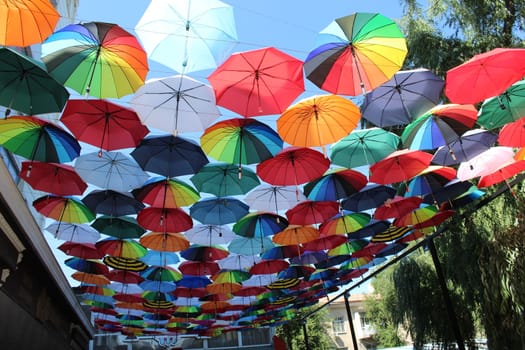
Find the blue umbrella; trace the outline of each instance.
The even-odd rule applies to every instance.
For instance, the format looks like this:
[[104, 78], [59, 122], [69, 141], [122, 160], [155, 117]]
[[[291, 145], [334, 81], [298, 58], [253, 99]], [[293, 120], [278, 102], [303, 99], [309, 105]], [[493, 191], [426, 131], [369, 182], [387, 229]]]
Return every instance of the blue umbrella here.
[[174, 291], [176, 288], [176, 284], [173, 282], [168, 282], [149, 280], [144, 280], [138, 285], [145, 291], [153, 291], [157, 292], [168, 293]]
[[229, 197], [214, 197], [212, 198], [204, 199], [197, 202], [190, 207], [190, 216], [203, 224], [210, 225], [221, 225], [235, 222], [249, 213], [249, 209], [248, 205], [237, 199]]
[[356, 231], [349, 233], [348, 237], [352, 239], [358, 239], [367, 238], [372, 236], [378, 233], [386, 230], [390, 227], [391, 223], [385, 220], [378, 220], [372, 219], [366, 226]]
[[252, 255], [261, 254], [275, 246], [271, 239], [267, 237], [255, 237], [251, 238], [245, 237], [240, 237], [231, 241], [228, 246], [228, 250], [233, 253], [244, 255]]
[[362, 189], [358, 192], [354, 194], [343, 200], [342, 205], [343, 209], [348, 210], [355, 212], [359, 212], [374, 208], [384, 203], [387, 199], [391, 199], [396, 195], [396, 190], [392, 187], [384, 185], [370, 184]]
[[473, 129], [465, 132], [455, 141], [451, 142], [448, 146], [441, 146], [436, 150], [432, 159], [432, 163], [447, 166], [458, 164], [469, 160], [481, 153], [487, 150], [494, 145], [499, 135], [489, 131], [481, 129]]
[[180, 287], [193, 288], [201, 288], [213, 282], [207, 277], [203, 276], [183, 276], [183, 278], [175, 283]]
[[180, 260], [177, 254], [173, 252], [162, 251], [158, 251], [149, 249], [146, 255], [138, 259], [149, 265], [162, 266], [169, 265], [177, 264]]
[[367, 183], [367, 179], [365, 175], [357, 171], [350, 169], [337, 169], [326, 174], [304, 185], [304, 193], [308, 199], [316, 201], [335, 201], [343, 199], [361, 190]]

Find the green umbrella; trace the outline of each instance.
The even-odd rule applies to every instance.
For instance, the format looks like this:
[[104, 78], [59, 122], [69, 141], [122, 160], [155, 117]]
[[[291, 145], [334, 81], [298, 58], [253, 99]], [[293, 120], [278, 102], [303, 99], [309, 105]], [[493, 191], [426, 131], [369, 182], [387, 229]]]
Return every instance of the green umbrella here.
[[525, 115], [525, 81], [522, 80], [517, 82], [509, 87], [506, 91], [499, 95], [485, 100], [481, 106], [478, 118], [477, 123], [487, 129], [496, 129], [510, 122], [516, 121]]
[[248, 168], [230, 164], [208, 164], [203, 167], [194, 175], [190, 179], [195, 186], [199, 191], [213, 194], [220, 197], [245, 194], [260, 184], [260, 181], [254, 171]]
[[10, 114], [11, 109], [30, 115], [57, 112], [61, 111], [69, 97], [68, 91], [48, 73], [43, 64], [33, 59], [5, 47], [0, 48], [0, 105], [7, 107], [6, 116]]
[[384, 158], [388, 155], [397, 150], [400, 140], [398, 136], [392, 133], [379, 128], [368, 128], [354, 131], [347, 136], [343, 138], [332, 146], [330, 158], [333, 164], [339, 165], [344, 167], [351, 168], [372, 164]]
[[145, 233], [145, 229], [140, 226], [137, 222], [135, 218], [127, 216], [122, 216], [116, 217], [103, 215], [97, 218], [91, 225], [94, 228], [99, 232], [107, 235], [121, 239], [128, 238], [138, 238]]

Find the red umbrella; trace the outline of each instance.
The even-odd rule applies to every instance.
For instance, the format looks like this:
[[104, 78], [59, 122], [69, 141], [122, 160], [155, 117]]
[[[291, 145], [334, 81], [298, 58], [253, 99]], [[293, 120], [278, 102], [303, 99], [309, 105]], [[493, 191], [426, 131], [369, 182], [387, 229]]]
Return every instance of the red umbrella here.
[[136, 113], [130, 109], [105, 100], [97, 99], [80, 99], [68, 101], [60, 119], [79, 140], [108, 151], [125, 148], [136, 147], [149, 131], [147, 127], [143, 125]]
[[311, 241], [304, 244], [303, 245], [305, 251], [316, 251], [332, 249], [338, 246], [347, 242], [346, 236], [342, 235], [330, 235], [328, 236], [324, 236]]
[[287, 261], [280, 259], [272, 259], [270, 260], [263, 260], [257, 263], [250, 268], [249, 273], [253, 275], [262, 274], [271, 274], [276, 273], [285, 269], [290, 265]]
[[412, 228], [416, 229], [420, 229], [428, 227], [435, 226], [440, 224], [447, 219], [455, 214], [455, 210], [444, 210], [437, 213], [430, 218], [426, 220], [417, 223], [412, 226]]
[[67, 241], [63, 243], [57, 247], [66, 254], [72, 256], [84, 259], [99, 259], [103, 257], [104, 253], [99, 252], [97, 248], [94, 244], [88, 243], [79, 243]]
[[263, 115], [278, 114], [284, 111], [294, 99], [304, 91], [303, 69], [301, 61], [273, 47], [268, 47], [249, 51], [234, 53], [207, 78], [215, 90], [217, 105], [227, 108], [246, 117]]
[[313, 201], [307, 200], [297, 204], [296, 206], [286, 211], [286, 215], [290, 224], [295, 225], [308, 225], [321, 223], [338, 214], [339, 210], [339, 204], [334, 201]]
[[137, 222], [145, 229], [157, 232], [182, 232], [192, 228], [193, 224], [191, 217], [180, 208], [169, 208], [147, 207], [139, 212], [137, 216]]
[[500, 146], [517, 147], [521, 147], [525, 146], [525, 116], [515, 121], [507, 124], [503, 126], [499, 133], [498, 142]]
[[422, 201], [422, 197], [411, 196], [413, 197], [404, 197], [398, 196], [390, 200], [385, 201], [385, 203], [376, 209], [374, 213], [374, 218], [378, 220], [384, 220], [392, 218], [398, 218], [406, 214], [419, 207]]
[[257, 173], [260, 178], [270, 184], [280, 186], [294, 185], [296, 186], [313, 180], [323, 175], [330, 165], [330, 161], [321, 153], [312, 149], [304, 147], [289, 147], [280, 151], [273, 157], [265, 160], [257, 165]]
[[218, 263], [214, 261], [183, 261], [178, 267], [181, 273], [185, 275], [194, 276], [213, 275], [220, 270]]
[[112, 281], [128, 284], [136, 284], [142, 282], [144, 279], [136, 272], [129, 271], [125, 270], [113, 270], [106, 274], [106, 276]]
[[498, 95], [505, 91], [511, 85], [525, 76], [525, 49], [509, 48], [497, 48], [475, 56], [466, 62], [447, 71], [446, 78], [445, 93], [451, 102], [461, 104], [478, 103], [490, 97]]
[[72, 166], [58, 163], [33, 161], [23, 161], [20, 173], [20, 177], [24, 180], [35, 190], [46, 192], [56, 195], [61, 196], [81, 195], [87, 187], [87, 185], [77, 173]]
[[406, 181], [416, 176], [430, 165], [432, 155], [423, 151], [402, 149], [394, 152], [379, 162], [373, 164], [370, 168], [370, 182], [381, 184], [388, 184]]
[[525, 170], [525, 160], [521, 160], [517, 161], [513, 160], [500, 166], [491, 173], [480, 177], [478, 184], [479, 188], [487, 187], [501, 182], [505, 182], [510, 189], [510, 186], [507, 181], [510, 178]]

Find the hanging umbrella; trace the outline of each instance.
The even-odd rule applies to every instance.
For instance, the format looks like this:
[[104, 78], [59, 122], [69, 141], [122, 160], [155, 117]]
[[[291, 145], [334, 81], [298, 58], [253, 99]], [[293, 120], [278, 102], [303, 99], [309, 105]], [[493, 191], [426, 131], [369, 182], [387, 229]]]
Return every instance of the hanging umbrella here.
[[199, 193], [192, 187], [186, 183], [174, 178], [154, 177], [148, 180], [143, 186], [137, 189], [132, 192], [136, 199], [146, 204], [148, 204], [154, 207], [175, 208], [191, 205], [200, 199]]
[[212, 275], [211, 278], [215, 283], [241, 283], [249, 279], [251, 276], [249, 272], [244, 270], [220, 270]]
[[72, 278], [76, 280], [81, 282], [81, 283], [94, 285], [101, 286], [109, 284], [109, 280], [107, 277], [102, 274], [93, 274], [81, 272], [77, 271], [71, 275]]
[[286, 211], [286, 215], [290, 224], [297, 225], [305, 225], [318, 224], [338, 214], [339, 210], [339, 204], [334, 201], [313, 201], [307, 200], [297, 204], [296, 206]]
[[255, 164], [272, 157], [280, 151], [283, 146], [283, 142], [278, 134], [271, 128], [267, 125], [254, 119], [245, 119], [235, 118], [218, 122], [207, 128], [200, 139], [202, 148], [208, 155], [216, 160], [232, 164], [251, 164]]
[[94, 244], [90, 243], [82, 243], [66, 241], [57, 247], [58, 249], [62, 251], [67, 255], [80, 258], [81, 259], [101, 259], [104, 255], [103, 253], [99, 252]]
[[89, 23], [71, 24], [66, 26], [52, 34], [42, 45], [42, 60], [46, 65], [50, 74], [60, 82], [81, 94], [90, 95], [99, 98], [119, 98], [135, 92], [144, 82], [148, 69], [146, 53], [135, 37], [131, 34], [115, 24], [99, 22], [87, 22]]
[[525, 146], [525, 118], [521, 118], [513, 122], [507, 124], [503, 126], [499, 133], [498, 142], [499, 146], [518, 147]]
[[[183, 273], [183, 275], [195, 276], [212, 275], [216, 273], [220, 270], [218, 263], [214, 261], [185, 261], [178, 265], [179, 271]], [[189, 288], [197, 288], [195, 287], [186, 286]]]
[[331, 249], [345, 243], [348, 239], [343, 235], [327, 235], [329, 236], [324, 236], [308, 242], [303, 244], [303, 248], [307, 251], [318, 251]]
[[203, 199], [197, 202], [190, 207], [190, 216], [203, 224], [216, 225], [221, 225], [235, 222], [247, 214], [248, 214], [249, 208], [245, 203], [237, 199], [228, 197], [214, 197]]
[[174, 268], [168, 266], [164, 267], [160, 266], [150, 266], [140, 273], [141, 277], [146, 280], [166, 282], [175, 282], [179, 281], [182, 277], [179, 271]]
[[407, 53], [406, 42], [402, 33], [396, 23], [380, 14], [376, 13], [354, 13], [354, 14], [336, 19], [320, 32], [316, 41], [317, 48], [311, 51], [305, 61], [304, 67], [306, 77], [321, 89], [337, 94], [356, 96], [368, 92], [389, 80], [401, 67]]
[[48, 195], [46, 196], [40, 197], [33, 201], [33, 206], [38, 212], [47, 217], [61, 222], [76, 223], [86, 223], [92, 221], [95, 217], [92, 211], [81, 201], [73, 197], [64, 197]]
[[281, 245], [270, 248], [266, 250], [260, 255], [263, 260], [282, 259], [287, 259], [299, 256], [303, 253], [304, 249], [303, 247], [297, 244], [293, 244], [289, 245]]
[[439, 103], [441, 99], [441, 94], [445, 83], [443, 79], [439, 77], [429, 70], [424, 68], [396, 72], [392, 78], [374, 89], [365, 95], [365, 98], [361, 106], [362, 117], [368, 121], [379, 127], [399, 126], [408, 124], [416, 118]]
[[350, 234], [363, 228], [370, 222], [371, 218], [370, 214], [363, 213], [341, 212], [336, 215], [322, 223], [319, 228], [320, 236], [323, 236], [339, 234], [345, 234], [351, 237]]
[[361, 116], [359, 109], [352, 101], [343, 97], [336, 95], [317, 95], [303, 99], [286, 109], [277, 120], [277, 131], [284, 141], [293, 146], [309, 147], [322, 146], [333, 143], [348, 135], [351, 131], [355, 129]]
[[132, 239], [126, 239], [108, 238], [97, 242], [95, 245], [100, 253], [107, 255], [118, 257], [122, 257], [126, 258], [137, 259], [143, 256], [147, 253], [147, 249], [138, 242]]
[[172, 252], [168, 252], [160, 251], [149, 249], [146, 255], [138, 259], [143, 262], [149, 265], [153, 265], [160, 266], [177, 264], [180, 260], [177, 254]]
[[218, 196], [243, 195], [259, 185], [260, 181], [254, 171], [248, 168], [234, 165], [232, 164], [215, 163], [205, 165], [194, 175], [190, 179], [191, 181], [199, 191], [213, 194]]
[[382, 160], [370, 166], [370, 172], [369, 181], [380, 184], [387, 184], [408, 181], [429, 166], [433, 155], [417, 150], [410, 150], [405, 149], [394, 152]]
[[145, 229], [157, 232], [182, 232], [191, 228], [193, 224], [191, 217], [183, 210], [179, 208], [168, 208], [148, 207], [141, 210], [137, 216], [137, 222]]
[[457, 171], [457, 178], [463, 181], [490, 174], [496, 168], [513, 160], [514, 154], [513, 148], [501, 146], [495, 146], [460, 164]]
[[435, 215], [440, 212], [439, 209], [432, 205], [420, 207], [408, 213], [401, 217], [394, 220], [393, 225], [397, 227], [401, 227], [412, 226], [419, 224], [431, 218]]
[[190, 242], [181, 233], [169, 232], [149, 232], [141, 237], [139, 241], [144, 247], [155, 250], [160, 251], [178, 252], [186, 249], [190, 247]]
[[75, 161], [74, 166], [77, 172], [86, 182], [104, 189], [125, 192], [141, 186], [149, 177], [140, 167], [134, 159], [120, 152], [109, 152], [103, 151], [98, 153], [94, 152], [80, 155]]
[[341, 205], [343, 209], [348, 210], [355, 212], [359, 212], [374, 208], [384, 203], [386, 200], [391, 199], [395, 196], [396, 190], [390, 186], [373, 184], [368, 184], [370, 185], [365, 186], [361, 191], [350, 196], [346, 199], [342, 201]]
[[56, 239], [77, 243], [90, 243], [94, 244], [100, 237], [100, 233], [96, 230], [90, 226], [86, 224], [81, 224], [62, 222], [60, 223], [53, 223], [49, 225], [45, 228], [48, 232], [52, 233]]
[[447, 71], [446, 78], [445, 93], [451, 102], [456, 103], [464, 104], [481, 102], [487, 98], [501, 94], [514, 83], [523, 78], [525, 74], [525, 65], [520, 63], [525, 60], [525, 49], [511, 48], [497, 48], [490, 51], [476, 55], [464, 63]]
[[218, 246], [209, 246], [195, 245], [191, 245], [190, 247], [180, 252], [180, 256], [187, 260], [198, 261], [202, 262], [220, 260], [228, 256], [229, 252], [225, 249]]
[[257, 237], [261, 238], [267, 236], [273, 235], [285, 229], [288, 225], [288, 220], [285, 218], [277, 214], [268, 212], [251, 212], [236, 221], [231, 230], [236, 234], [240, 236], [252, 238], [253, 237]]
[[184, 273], [183, 278], [176, 282], [177, 286], [177, 288], [182, 287], [191, 288], [189, 289], [202, 288], [213, 282], [207, 277], [199, 275], [193, 276], [189, 276]]
[[120, 216], [116, 217], [103, 215], [96, 218], [94, 222], [90, 225], [99, 232], [113, 237], [122, 239], [125, 238], [138, 238], [144, 234], [145, 230], [138, 224], [135, 218], [130, 216]]
[[216, 105], [214, 92], [210, 86], [187, 76], [178, 75], [162, 78], [149, 80], [135, 92], [130, 103], [142, 122], [149, 127], [165, 131], [176, 136], [179, 133], [202, 131], [221, 115]]
[[[2, 73], [0, 77], [0, 105], [6, 107], [5, 115], [9, 116], [11, 109], [31, 115], [57, 112], [61, 111], [69, 97], [68, 91], [48, 73], [44, 66], [39, 62], [35, 60], [3, 46], [0, 50], [0, 72]], [[7, 24], [7, 20], [3, 23]]]
[[317, 179], [305, 184], [303, 190], [308, 199], [316, 201], [337, 201], [345, 198], [361, 190], [366, 185], [368, 181], [365, 175], [357, 171], [349, 169], [334, 169]]
[[173, 2], [165, 0], [155, 0], [150, 3], [135, 28], [137, 34], [143, 43], [146, 51], [151, 59], [184, 74], [200, 70], [213, 69], [225, 59], [236, 43], [237, 37], [232, 6], [217, 0], [203, 2], [187, 0]]
[[509, 87], [503, 92], [497, 96], [491, 97], [485, 100], [480, 107], [477, 123], [481, 126], [487, 129], [494, 129], [502, 127], [506, 124], [517, 120], [525, 115], [525, 81], [520, 80]]
[[243, 255], [250, 256], [255, 255], [259, 255], [272, 248], [275, 246], [270, 238], [258, 236], [252, 237], [239, 237], [232, 240], [228, 245], [228, 251], [238, 254]]
[[208, 79], [213, 87], [217, 98], [217, 104], [246, 117], [251, 117], [263, 115], [280, 114], [304, 91], [303, 71], [301, 61], [273, 47], [266, 47], [259, 49], [234, 53], [212, 72]]
[[75, 136], [78, 140], [108, 151], [119, 149], [135, 147], [148, 134], [149, 130], [143, 125], [135, 112], [130, 109], [111, 102], [106, 100], [94, 99], [77, 99], [68, 101], [61, 115], [60, 120]]
[[76, 172], [72, 166], [58, 163], [33, 161], [34, 162], [24, 161], [21, 168], [20, 177], [30, 185], [35, 190], [37, 190], [60, 196], [81, 195], [87, 187], [87, 185]]
[[385, 203], [377, 207], [373, 214], [375, 219], [379, 220], [383, 220], [400, 217], [415, 209], [419, 207], [422, 201], [422, 198], [414, 196], [405, 197], [397, 196], [392, 199], [385, 200]]
[[3, 1], [0, 5], [0, 17], [5, 24], [0, 31], [0, 45], [7, 46], [17, 46], [24, 47], [43, 42], [52, 33], [60, 18], [60, 15], [52, 4], [47, 0], [17, 0], [13, 1]]
[[141, 261], [133, 258], [129, 258], [117, 256], [105, 256], [103, 259], [104, 264], [114, 269], [120, 270], [129, 271], [139, 272], [144, 270], [149, 266]]
[[525, 169], [525, 160], [513, 160], [499, 166], [488, 174], [481, 176], [478, 183], [478, 187], [482, 188], [491, 186], [498, 183], [503, 182], [510, 188], [508, 181], [511, 177], [523, 172]]
[[311, 226], [294, 225], [290, 225], [280, 232], [276, 233], [272, 238], [272, 241], [278, 244], [283, 245], [303, 244], [313, 240], [319, 238], [319, 231], [315, 227]]
[[407, 233], [412, 231], [412, 228], [405, 226], [397, 227], [399, 226], [391, 226], [386, 230], [376, 234], [372, 237], [371, 242], [387, 242], [396, 240], [402, 237]]
[[328, 259], [328, 257], [325, 251], [304, 251], [300, 256], [294, 257], [290, 259], [290, 263], [293, 264], [306, 266], [308, 265], [317, 263], [322, 261]]
[[442, 188], [447, 183], [456, 177], [457, 170], [450, 167], [431, 165], [426, 169], [424, 170], [411, 180], [410, 181], [407, 186], [405, 196], [423, 196], [438, 190]]
[[251, 209], [278, 213], [279, 211], [288, 209], [294, 206], [300, 202], [306, 199], [302, 193], [297, 193], [296, 187], [279, 186], [275, 186], [262, 184], [250, 192], [245, 197], [245, 202], [249, 205]]
[[235, 238], [233, 231], [226, 226], [212, 225], [196, 225], [184, 233], [185, 237], [193, 244], [198, 244], [212, 246], [212, 245], [225, 244], [229, 242]]
[[176, 136], [169, 135], [165, 136], [153, 136], [144, 138], [140, 144], [131, 153], [131, 155], [143, 169], [166, 177], [194, 174], [200, 170], [203, 166], [209, 162], [206, 156], [199, 145], [192, 141]]
[[447, 145], [458, 140], [459, 136], [474, 126], [477, 118], [477, 109], [472, 105], [464, 105], [447, 104], [436, 106], [417, 118], [405, 127], [401, 137], [404, 147], [413, 150], [430, 150], [438, 147]]
[[93, 212], [112, 216], [120, 216], [137, 214], [140, 211], [146, 206], [137, 200], [128, 192], [122, 192], [103, 189], [105, 190], [94, 190], [87, 194], [81, 201]]
[[382, 232], [390, 227], [390, 221], [384, 220], [379, 220], [371, 219], [368, 224], [364, 226], [364, 227], [353, 232], [348, 235], [349, 238], [355, 239], [368, 238], [379, 232]]
[[10, 151], [31, 161], [35, 161], [59, 163], [64, 163], [69, 162], [79, 156], [81, 146], [70, 134], [58, 126], [54, 124], [38, 118], [29, 116], [13, 116], [8, 118], [0, 120], [0, 144]]
[[261, 260], [259, 256], [247, 256], [236, 254], [230, 254], [227, 258], [221, 259], [218, 263], [221, 269], [238, 269], [247, 270], [253, 265]]
[[401, 139], [395, 134], [379, 128], [370, 128], [366, 129], [355, 130], [332, 145], [331, 150], [330, 158], [333, 164], [343, 166], [349, 168], [353, 168], [378, 162], [393, 152], [397, 150]]
[[472, 184], [468, 181], [461, 181], [454, 179], [440, 188], [429, 193], [422, 197], [423, 203], [432, 204], [437, 206], [443, 203], [447, 203], [451, 202], [456, 198], [463, 195], [472, 188]]
[[344, 255], [348, 256], [353, 253], [360, 250], [365, 247], [368, 243], [368, 239], [350, 239], [344, 243], [327, 251], [328, 256], [340, 256]]
[[441, 146], [435, 151], [432, 159], [432, 163], [447, 166], [458, 164], [469, 160], [481, 153], [487, 150], [494, 145], [498, 137], [497, 135], [489, 131], [481, 129], [471, 129], [459, 136], [459, 138], [445, 146]]
[[263, 260], [254, 265], [250, 268], [249, 273], [253, 275], [266, 274], [271, 274], [279, 272], [287, 268], [290, 265], [287, 261], [279, 259], [272, 259], [270, 260]]
[[280, 186], [286, 186], [291, 185], [296, 186], [313, 180], [323, 175], [329, 167], [330, 161], [324, 157], [322, 153], [312, 149], [304, 147], [287, 147], [278, 153], [273, 157], [262, 162], [257, 165], [256, 171], [260, 178], [270, 184]]

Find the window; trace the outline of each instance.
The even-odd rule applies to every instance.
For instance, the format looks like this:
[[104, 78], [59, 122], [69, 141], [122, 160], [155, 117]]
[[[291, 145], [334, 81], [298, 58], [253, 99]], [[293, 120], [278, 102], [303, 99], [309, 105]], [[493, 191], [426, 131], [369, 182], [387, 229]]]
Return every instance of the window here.
[[370, 332], [371, 328], [371, 323], [369, 318], [367, 318], [365, 313], [359, 313], [361, 328], [364, 333]]
[[333, 320], [332, 325], [334, 333], [345, 333], [345, 321], [343, 317], [339, 316]]
[[267, 328], [256, 328], [252, 329], [241, 330], [241, 340], [243, 346], [266, 345], [271, 343], [270, 336], [270, 330]]

